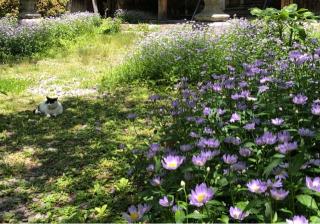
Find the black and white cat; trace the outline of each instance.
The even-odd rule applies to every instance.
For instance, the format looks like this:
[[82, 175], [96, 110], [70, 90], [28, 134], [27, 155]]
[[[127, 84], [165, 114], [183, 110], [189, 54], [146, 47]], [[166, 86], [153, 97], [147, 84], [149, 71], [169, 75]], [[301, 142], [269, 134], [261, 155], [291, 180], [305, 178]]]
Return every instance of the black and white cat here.
[[63, 113], [63, 107], [61, 103], [59, 102], [57, 97], [55, 98], [46, 97], [47, 99], [47, 100], [38, 105], [37, 109], [33, 112], [36, 114], [43, 114], [47, 116], [47, 117], [56, 116], [57, 116]]

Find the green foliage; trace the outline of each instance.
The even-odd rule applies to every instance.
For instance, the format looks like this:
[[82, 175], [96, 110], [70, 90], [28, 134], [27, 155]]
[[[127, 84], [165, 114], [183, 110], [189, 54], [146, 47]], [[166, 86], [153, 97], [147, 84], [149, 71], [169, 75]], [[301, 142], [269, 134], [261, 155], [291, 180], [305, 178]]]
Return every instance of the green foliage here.
[[99, 33], [104, 34], [111, 34], [120, 32], [121, 26], [122, 21], [121, 20], [117, 18], [114, 19], [110, 18], [106, 18], [108, 19], [104, 19], [100, 27], [99, 28]]
[[271, 33], [277, 33], [279, 38], [286, 41], [287, 44], [291, 46], [295, 41], [305, 41], [307, 36], [304, 24], [302, 23], [315, 20], [318, 17], [308, 10], [303, 8], [299, 9], [298, 8], [297, 4], [291, 4], [291, 5], [284, 7], [280, 10], [273, 8], [268, 8], [264, 10], [257, 8], [251, 9], [251, 14], [257, 17], [266, 21], [267, 25], [266, 29]]
[[36, 6], [37, 10], [41, 15], [46, 16], [53, 16], [60, 15], [66, 12], [67, 10], [67, 5], [70, 0], [37, 0]]
[[18, 0], [0, 0], [0, 17], [9, 16], [17, 16], [19, 12], [19, 7], [20, 1]]

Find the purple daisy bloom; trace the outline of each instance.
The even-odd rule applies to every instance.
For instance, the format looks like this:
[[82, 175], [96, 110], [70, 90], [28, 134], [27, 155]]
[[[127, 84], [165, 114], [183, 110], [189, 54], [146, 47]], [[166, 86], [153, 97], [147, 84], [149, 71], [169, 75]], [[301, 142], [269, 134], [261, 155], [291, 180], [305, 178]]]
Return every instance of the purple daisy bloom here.
[[252, 180], [247, 184], [248, 190], [254, 193], [258, 193], [259, 194], [264, 193], [267, 189], [267, 183], [262, 181], [258, 179], [254, 179], [256, 180]]
[[284, 123], [284, 119], [280, 118], [274, 118], [276, 119], [271, 119], [271, 123], [276, 126], [280, 126]]
[[207, 161], [207, 157], [206, 157], [201, 154], [199, 155], [194, 155], [192, 158], [192, 163], [197, 166], [204, 166]]
[[192, 150], [192, 145], [188, 144], [183, 144], [185, 145], [181, 145], [180, 148], [181, 151], [186, 152]]
[[233, 155], [225, 154], [224, 156], [223, 154], [223, 159], [224, 163], [229, 164], [234, 164], [238, 161], [238, 157], [237, 155]]
[[280, 144], [276, 147], [276, 151], [278, 151], [283, 154], [287, 154], [287, 153], [297, 149], [298, 147], [298, 146], [297, 142], [291, 142], [293, 143], [288, 142], [284, 142], [286, 143]]
[[276, 143], [277, 141], [277, 136], [270, 132], [265, 132], [263, 135], [256, 139], [256, 144], [261, 145], [272, 145]]
[[265, 92], [270, 89], [269, 88], [269, 87], [265, 85], [261, 85], [263, 86], [259, 86], [258, 94], [259, 93], [260, 94]]
[[301, 215], [302, 216], [295, 216], [291, 219], [286, 219], [286, 223], [289, 224], [307, 224], [309, 223], [307, 219], [305, 218], [307, 217], [305, 217]]
[[199, 185], [196, 185], [195, 190], [191, 190], [191, 195], [189, 195], [190, 204], [195, 206], [197, 207], [201, 207], [213, 198], [214, 194], [213, 190], [204, 183], [203, 183]]
[[243, 157], [249, 157], [251, 155], [252, 151], [248, 148], [246, 148], [242, 147], [241, 149], [240, 147], [239, 154]]
[[205, 107], [203, 110], [203, 114], [206, 116], [208, 116], [212, 113], [212, 109], [208, 107]]
[[225, 143], [236, 145], [240, 145], [241, 143], [241, 139], [238, 137], [228, 136], [230, 137], [226, 137], [224, 140]]
[[235, 207], [230, 207], [229, 212], [230, 215], [233, 219], [242, 221], [245, 218], [250, 214], [248, 213], [243, 211], [239, 208]]
[[234, 123], [241, 120], [241, 116], [239, 114], [235, 113], [234, 112], [231, 116], [230, 121], [232, 123]]
[[150, 182], [150, 184], [153, 186], [160, 186], [162, 183], [162, 179], [158, 176], [154, 177]]
[[276, 200], [283, 200], [288, 196], [289, 192], [290, 191], [286, 191], [282, 189], [272, 189], [270, 190], [271, 196], [272, 198]]
[[291, 141], [292, 139], [292, 138], [289, 132], [287, 131], [282, 131], [277, 134], [278, 140], [278, 141], [282, 143]]
[[200, 155], [204, 157], [208, 160], [209, 160], [216, 156], [220, 154], [220, 150], [215, 150], [213, 151], [201, 151]]
[[163, 167], [168, 170], [175, 170], [182, 164], [185, 159], [185, 157], [181, 156], [169, 155], [165, 157], [164, 157], [161, 162], [162, 162]]
[[160, 148], [160, 144], [156, 143], [153, 143], [151, 144], [149, 149], [153, 152], [155, 152], [159, 151]]
[[148, 172], [152, 172], [156, 169], [155, 168], [154, 164], [149, 164], [146, 169]]
[[159, 204], [164, 207], [169, 207], [173, 205], [173, 201], [170, 202], [167, 196], [162, 197], [164, 198], [159, 199]]
[[297, 94], [297, 95], [293, 97], [293, 103], [298, 105], [302, 105], [306, 104], [306, 103], [308, 99], [308, 97], [302, 94]]
[[309, 177], [306, 177], [306, 185], [310, 190], [314, 190], [315, 191], [320, 192], [320, 177], [317, 177], [313, 179]]
[[254, 123], [248, 123], [242, 127], [244, 128], [244, 129], [248, 131], [252, 130], [256, 130], [255, 129], [256, 124]]
[[313, 115], [320, 116], [320, 104], [318, 103], [313, 103], [311, 110], [311, 112]]
[[127, 117], [129, 120], [133, 120], [136, 119], [137, 115], [135, 113], [131, 113], [127, 115]]
[[123, 217], [130, 223], [136, 222], [142, 219], [143, 215], [148, 212], [151, 208], [149, 205], [145, 204], [139, 204], [138, 207], [132, 205], [128, 208], [128, 212], [126, 213], [122, 213]]
[[298, 134], [303, 137], [313, 137], [315, 136], [315, 132], [307, 128], [301, 128], [298, 130]]
[[172, 210], [174, 213], [180, 210], [182, 210], [182, 208], [180, 206], [176, 205], [175, 204], [172, 208]]

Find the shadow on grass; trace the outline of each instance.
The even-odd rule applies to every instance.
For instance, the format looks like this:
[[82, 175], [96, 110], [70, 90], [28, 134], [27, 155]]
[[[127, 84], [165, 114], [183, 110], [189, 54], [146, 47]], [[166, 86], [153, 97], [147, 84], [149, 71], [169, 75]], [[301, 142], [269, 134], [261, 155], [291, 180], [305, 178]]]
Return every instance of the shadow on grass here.
[[[122, 178], [128, 178], [127, 173], [134, 161], [132, 156], [131, 149], [147, 139], [152, 128], [151, 122], [141, 119], [133, 125], [127, 118], [128, 113], [134, 112], [140, 115], [146, 114], [149, 106], [145, 102], [147, 90], [122, 89], [111, 95], [95, 97], [67, 98], [62, 101], [65, 109], [64, 113], [56, 118], [49, 118], [32, 114], [31, 110], [5, 115], [0, 115], [0, 174], [2, 181], [0, 187], [1, 204], [0, 209], [0, 220], [5, 222], [12, 221], [30, 221], [31, 217], [35, 217], [35, 220], [49, 222], [53, 221], [74, 222], [97, 221], [112, 222], [119, 221], [121, 212], [126, 210], [128, 206], [134, 199], [135, 186], [140, 184], [118, 180]], [[107, 204], [107, 210], [101, 215], [93, 209]]]

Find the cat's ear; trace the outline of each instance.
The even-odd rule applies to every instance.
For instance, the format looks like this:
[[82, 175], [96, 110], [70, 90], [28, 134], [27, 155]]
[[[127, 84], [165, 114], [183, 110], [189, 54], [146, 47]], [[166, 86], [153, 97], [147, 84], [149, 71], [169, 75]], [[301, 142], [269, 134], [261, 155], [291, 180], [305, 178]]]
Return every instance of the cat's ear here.
[[46, 96], [47, 101], [50, 101], [52, 99], [50, 97]]

